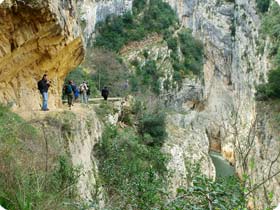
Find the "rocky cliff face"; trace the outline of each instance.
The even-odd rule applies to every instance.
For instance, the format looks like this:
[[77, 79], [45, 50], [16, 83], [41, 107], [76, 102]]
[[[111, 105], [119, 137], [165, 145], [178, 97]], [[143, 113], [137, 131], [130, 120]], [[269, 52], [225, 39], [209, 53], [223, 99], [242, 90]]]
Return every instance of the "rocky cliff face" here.
[[[99, 182], [99, 178], [97, 165], [97, 161], [94, 155], [94, 148], [101, 138], [102, 132], [102, 125], [93, 109], [89, 110], [88, 108], [82, 107], [76, 104], [72, 111], [65, 111], [59, 110], [46, 113], [38, 112], [20, 112], [18, 113], [41, 130], [42, 130], [45, 138], [41, 140], [46, 142], [46, 146], [42, 146], [43, 151], [41, 155], [46, 154], [49, 159], [49, 167], [51, 168], [53, 163], [53, 159], [56, 159], [58, 155], [62, 155], [70, 159], [74, 168], [79, 170], [78, 174], [77, 183], [75, 192], [77, 196], [76, 201], [81, 204], [93, 204], [100, 207], [102, 209], [104, 203], [102, 187]], [[39, 140], [37, 144], [45, 144]], [[44, 151], [45, 147], [48, 150]]]
[[70, 131], [65, 135], [66, 139], [63, 140], [68, 141], [68, 149], [72, 160], [73, 166], [81, 168], [81, 175], [79, 178], [77, 186], [78, 194], [80, 196], [80, 200], [84, 201], [85, 203], [89, 203], [95, 200], [97, 204], [101, 207], [103, 206], [103, 198], [102, 189], [98, 180], [98, 173], [97, 162], [94, 156], [94, 147], [100, 139], [102, 134], [102, 127], [101, 123], [96, 115], [94, 111], [88, 111], [87, 108], [76, 113], [76, 119], [69, 123]]
[[[177, 12], [183, 25], [192, 29], [194, 35], [203, 41], [205, 49], [204, 78], [205, 86], [201, 91], [201, 84], [187, 79], [181, 92], [168, 98], [167, 103], [171, 102], [177, 109], [183, 107], [182, 113], [170, 114], [168, 127], [170, 135], [166, 148], [172, 155], [170, 167], [178, 171], [174, 174], [179, 177], [174, 180], [173, 186], [179, 186], [186, 173], [184, 165], [185, 158], [196, 160], [204, 158], [204, 168], [208, 168], [211, 176], [213, 168], [207, 154], [209, 147], [215, 150], [220, 150], [227, 159], [235, 165], [239, 175], [246, 173], [251, 177], [251, 187], [263, 182], [265, 186], [255, 189], [252, 195], [256, 200], [250, 204], [263, 210], [269, 202], [267, 194], [271, 192], [275, 193], [272, 203], [276, 204], [280, 193], [279, 176], [272, 176], [278, 172], [279, 158], [278, 152], [280, 147], [276, 137], [277, 133], [271, 127], [268, 119], [270, 115], [261, 112], [254, 99], [255, 85], [265, 80], [269, 67], [268, 52], [266, 48], [263, 54], [258, 54], [258, 44], [260, 24], [260, 18], [257, 14], [255, 0], [166, 0]], [[96, 23], [104, 19], [110, 14], [122, 14], [126, 11], [131, 10], [133, 0], [88, 0], [78, 1], [77, 9], [73, 0], [63, 1], [56, 0], [42, 1], [38, 0], [30, 1], [5, 0], [0, 2], [0, 102], [10, 104], [22, 109], [39, 108], [40, 96], [37, 90], [37, 82], [46, 72], [52, 81], [50, 107], [58, 106], [60, 102], [60, 97], [63, 80], [68, 72], [82, 61], [84, 52], [80, 27], [76, 20], [80, 19], [86, 43], [93, 36]], [[81, 161], [87, 170], [95, 167], [91, 160], [91, 149], [94, 144], [90, 139], [100, 135], [98, 125], [94, 124], [98, 131], [84, 131], [87, 136], [81, 133], [68, 145], [74, 158], [74, 164], [78, 165]], [[92, 175], [86, 175], [80, 183], [82, 196], [86, 199], [91, 199], [91, 193], [89, 188], [85, 186]], [[186, 157], [200, 150], [202, 155]], [[80, 151], [87, 151], [87, 156], [81, 155]], [[86, 127], [86, 123], [80, 125]], [[86, 139], [79, 143], [80, 139]], [[173, 167], [179, 164], [181, 167]], [[166, 47], [161, 50], [166, 51]]]
[[[219, 149], [227, 159], [235, 165], [239, 175], [245, 173], [251, 176], [251, 187], [265, 181], [265, 185], [254, 190], [253, 196], [255, 201], [249, 204], [258, 209], [264, 209], [270, 203], [267, 194], [273, 191], [276, 195], [273, 199], [273, 204], [277, 203], [277, 194], [280, 190], [280, 187], [277, 181], [278, 177], [268, 178], [277, 172], [277, 168], [279, 144], [275, 140], [269, 129], [259, 130], [262, 133], [269, 132], [262, 136], [257, 134], [257, 124], [268, 125], [256, 108], [257, 104], [254, 98], [255, 87], [259, 82], [263, 82], [266, 78], [269, 67], [268, 53], [266, 48], [263, 54], [258, 54], [258, 40], [260, 37], [259, 31], [261, 23], [260, 18], [257, 13], [255, 1], [240, 0], [232, 1], [202, 1], [198, 0], [184, 1], [176, 1], [168, 0], [168, 2], [177, 12], [183, 25], [192, 29], [195, 36], [200, 38], [204, 42], [205, 50], [204, 79], [205, 83], [204, 94], [204, 99], [205, 109], [200, 113], [208, 123], [203, 125], [206, 131], [212, 149]], [[275, 148], [270, 150], [264, 149], [268, 146]], [[266, 141], [268, 135], [272, 140]], [[249, 170], [250, 166], [256, 170]], [[264, 147], [264, 141], [269, 145], [265, 146]]]
[[0, 79], [0, 102], [11, 105], [17, 108], [28, 110], [39, 109], [41, 102], [41, 97], [37, 89], [37, 81], [41, 78], [44, 73], [48, 74], [52, 84], [50, 91], [49, 106], [52, 108], [60, 105], [60, 99], [61, 91], [64, 79], [68, 72], [82, 62], [84, 56], [84, 52], [81, 27], [86, 42], [92, 37], [96, 23], [105, 19], [108, 15], [113, 14], [119, 15], [132, 8], [132, 0], [119, 0], [101, 1], [89, 0], [79, 1], [77, 6], [75, 1], [69, 0], [62, 1], [58, 0], [43, 1], [41, 0], [28, 1], [6, 0], [1, 2], [0, 7], [0, 30], [1, 34], [0, 41], [0, 75], [2, 79]]
[[[166, 106], [170, 107], [172, 111], [167, 112], [167, 129], [168, 136], [163, 147], [163, 151], [171, 156], [167, 166], [167, 167], [171, 174], [168, 187], [170, 191], [169, 197], [175, 197], [179, 187], [188, 187], [190, 184], [188, 178], [191, 174], [191, 167], [196, 164], [199, 164], [202, 172], [209, 177], [215, 177], [215, 169], [211, 159], [208, 153], [210, 147], [205, 128], [209, 120], [205, 120], [198, 110], [203, 110], [203, 104], [199, 102], [203, 101], [203, 89], [201, 83], [194, 78], [190, 79], [186, 78], [182, 88], [180, 92], [176, 93], [164, 90], [163, 85], [164, 80], [172, 75], [172, 60], [170, 57], [170, 51], [166, 43], [161, 36], [154, 34], [139, 42], [132, 42], [124, 47], [120, 53], [126, 65], [132, 71], [136, 71], [136, 67], [133, 65], [133, 61], [138, 60], [139, 66], [143, 66], [147, 61], [151, 60], [156, 61], [156, 65], [163, 75], [161, 82], [161, 89], [162, 93], [161, 97], [165, 99]], [[148, 56], [144, 57], [143, 52], [148, 52]]]
[[60, 105], [60, 100], [61, 90], [64, 78], [70, 70], [76, 66], [83, 60], [84, 52], [83, 44], [79, 26], [75, 17], [75, 6], [73, 1], [60, 1], [56, 0], [46, 1], [12, 1], [6, 0], [0, 4], [0, 78], [0, 102], [12, 105], [18, 108], [25, 109], [39, 109], [41, 101], [39, 93], [37, 89], [37, 81], [41, 78], [44, 73], [47, 73], [52, 83], [50, 90], [50, 107], [54, 107]]

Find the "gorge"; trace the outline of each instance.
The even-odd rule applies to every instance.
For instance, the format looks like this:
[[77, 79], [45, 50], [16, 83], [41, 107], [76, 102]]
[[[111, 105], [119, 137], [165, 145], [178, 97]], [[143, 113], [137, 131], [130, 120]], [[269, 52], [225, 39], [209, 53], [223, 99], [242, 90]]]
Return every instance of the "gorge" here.
[[[82, 175], [77, 180], [78, 194], [74, 196], [87, 203], [93, 209], [104, 209], [108, 203], [119, 200], [106, 194], [106, 184], [102, 183], [102, 170], [97, 167], [108, 160], [103, 157], [97, 157], [103, 132], [109, 124], [116, 126], [121, 122], [135, 128], [144, 121], [133, 110], [134, 104], [128, 98], [109, 106], [101, 104], [107, 110], [105, 120], [100, 117], [100, 107], [94, 111], [92, 107], [83, 107], [73, 111], [74, 115], [69, 118], [67, 112], [42, 117], [38, 112], [41, 100], [37, 90], [37, 82], [44, 73], [48, 74], [52, 81], [49, 104], [51, 109], [56, 110], [62, 109], [61, 97], [65, 76], [80, 64], [89, 71], [96, 72], [96, 53], [112, 60], [122, 60], [116, 69], [124, 69], [119, 75], [126, 71], [131, 75], [139, 69], [145, 70], [145, 64], [149, 70], [155, 65], [160, 73], [151, 76], [153, 82], [144, 85], [137, 82], [140, 93], [142, 86], [152, 91], [159, 89], [159, 94], [139, 99], [156, 108], [155, 100], [166, 106], [161, 111], [166, 110], [166, 138], [160, 150], [169, 155], [166, 167], [173, 174], [167, 185], [168, 200], [175, 199], [181, 187], [192, 187], [188, 179], [190, 167], [199, 163], [201, 172], [210, 179], [215, 177], [215, 167], [209, 153], [213, 151], [220, 153], [234, 168], [237, 175], [245, 186], [245, 196], [247, 209], [271, 209], [279, 203], [280, 191], [279, 180], [280, 176], [279, 113], [279, 100], [265, 101], [256, 100], [257, 85], [267, 82], [269, 73], [275, 67], [271, 53], [276, 41], [263, 31], [262, 26], [265, 18], [274, 7], [280, 7], [276, 1], [271, 0], [268, 11], [261, 12], [256, 0], [165, 0], [174, 10], [179, 22], [157, 17], [168, 25], [167, 29], [172, 28], [170, 37], [166, 40], [165, 28], [156, 24], [152, 25], [155, 30], [136, 25], [136, 29], [124, 28], [131, 33], [131, 37], [119, 45], [111, 52], [99, 51], [95, 45], [104, 31], [119, 20], [110, 17], [126, 15], [130, 11], [139, 15], [136, 23], [144, 24], [147, 20], [142, 21], [141, 14], [145, 14], [145, 9], [141, 10], [141, 2], [147, 1], [133, 0], [80, 0], [50, 0], [46, 1], [34, 0], [4, 0], [0, 6], [0, 102], [18, 113], [33, 113], [31, 117], [21, 116], [38, 128], [41, 136], [48, 127], [52, 132], [46, 132], [53, 140], [59, 139], [58, 147], [71, 159], [71, 163], [76, 167], [82, 166]], [[174, 64], [177, 58], [172, 57], [172, 52], [176, 53], [179, 61], [185, 65], [189, 53], [184, 54], [184, 37], [190, 42], [190, 34], [200, 41], [194, 48], [187, 46], [194, 52], [200, 52], [196, 46], [203, 46], [203, 62], [198, 61], [200, 56], [192, 58], [197, 61], [198, 69], [202, 68], [201, 74], [194, 71], [186, 74], [179, 66], [180, 80], [176, 80]], [[1, 133], [8, 129], [0, 122], [3, 128], [0, 132], [1, 145], [8, 144]], [[145, 76], [136, 74], [130, 82], [131, 86]], [[112, 135], [115, 139], [119, 139], [121, 131], [112, 129]], [[125, 134], [136, 140], [134, 131], [128, 129]], [[127, 121], [124, 114], [128, 110], [134, 123]], [[3, 146], [0, 155], [5, 156], [10, 147]], [[178, 46], [172, 48], [170, 39], [177, 39]], [[0, 166], [5, 172], [9, 171], [4, 160]], [[138, 209], [130, 203], [121, 209]], [[50, 147], [56, 159], [61, 153]], [[145, 36], [140, 39], [136, 37], [143, 32]], [[148, 143], [153, 140], [145, 136]], [[139, 30], [132, 36], [133, 29]], [[140, 6], [135, 9], [136, 1]], [[68, 209], [63, 206], [56, 209]], [[166, 206], [162, 209], [173, 209]], [[159, 86], [153, 86], [157, 81]], [[154, 166], [152, 161], [147, 163]], [[24, 141], [28, 141], [28, 134]]]

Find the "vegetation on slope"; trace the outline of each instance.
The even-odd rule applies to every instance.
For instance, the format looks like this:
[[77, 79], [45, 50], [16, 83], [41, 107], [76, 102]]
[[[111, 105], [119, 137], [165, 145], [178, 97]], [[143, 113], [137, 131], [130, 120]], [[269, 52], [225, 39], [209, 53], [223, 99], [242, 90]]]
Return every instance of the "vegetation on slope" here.
[[44, 210], [55, 209], [59, 210], [68, 209], [77, 209], [72, 206], [65, 205], [65, 203], [72, 203], [76, 197], [76, 189], [75, 185], [80, 171], [76, 168], [73, 168], [67, 156], [60, 151], [56, 151], [60, 148], [55, 148], [57, 139], [52, 139], [50, 135], [47, 140], [49, 144], [48, 149], [49, 153], [45, 150], [46, 146], [44, 140], [46, 140], [44, 135], [37, 129], [17, 115], [13, 113], [6, 107], [0, 106], [0, 205], [7, 209], [20, 210]]
[[272, 69], [269, 73], [268, 78], [268, 83], [266, 84], [259, 85], [257, 88], [257, 93], [256, 95], [257, 99], [264, 100], [278, 98], [280, 98], [280, 87], [279, 83], [280, 75], [280, 21], [279, 23], [280, 15], [280, 6], [275, 2], [273, 3], [272, 3], [270, 8], [268, 12], [264, 15], [262, 22], [262, 34], [266, 36], [267, 34], [270, 38], [271, 43], [272, 41], [270, 48], [270, 55], [272, 62]]
[[168, 184], [168, 177], [172, 176], [172, 172], [168, 172], [166, 168], [168, 157], [161, 149], [166, 137], [165, 126], [165, 117], [155, 109], [149, 107], [145, 107], [143, 102], [136, 101], [132, 108], [124, 110], [119, 120], [127, 126], [108, 126], [104, 131], [101, 141], [95, 149], [96, 156], [99, 161], [98, 167], [100, 171], [100, 181], [106, 192], [106, 209], [114, 210], [129, 209], [137, 209], [141, 210], [152, 209], [172, 210], [183, 209], [209, 209], [211, 205], [211, 209], [233, 209], [240, 210], [245, 208], [244, 191], [243, 185], [237, 178], [231, 177], [215, 181], [206, 177], [200, 170], [199, 164], [194, 165], [190, 163], [187, 166], [189, 188], [181, 188], [177, 190], [177, 194], [175, 198], [170, 199], [167, 188]]
[[[191, 31], [187, 30], [181, 31], [178, 36], [174, 36], [174, 33], [178, 24], [176, 16], [174, 12], [169, 5], [161, 0], [150, 1], [149, 4], [145, 1], [137, 0], [134, 4], [133, 10], [135, 14], [128, 13], [121, 17], [109, 17], [105, 22], [101, 23], [97, 29], [99, 33], [96, 39], [95, 46], [117, 51], [118, 51], [126, 44], [131, 41], [137, 41], [141, 40], [151, 33], [155, 32], [163, 36], [171, 52], [171, 59], [173, 66], [173, 80], [177, 82], [180, 86], [183, 78], [184, 78], [191, 73], [200, 76], [203, 68], [203, 44], [192, 37]], [[162, 75], [157, 66], [155, 60], [147, 60], [146, 64], [142, 68], [137, 65], [137, 72], [139, 76], [135, 75], [131, 77], [131, 81], [134, 91], [140, 89], [139, 86], [143, 85], [151, 87], [152, 92], [159, 94], [160, 90], [160, 85], [159, 80]], [[138, 84], [138, 88], [135, 87], [135, 81], [139, 81]], [[165, 86], [168, 90], [170, 87]]]
[[111, 209], [151, 209], [155, 207], [159, 207], [163, 200], [166, 185], [164, 177], [167, 173], [166, 164], [167, 156], [160, 150], [166, 136], [165, 127], [165, 116], [155, 110], [151, 111], [147, 111], [143, 104], [138, 101], [131, 110], [126, 110], [119, 119], [123, 122], [131, 125], [124, 128], [109, 126], [104, 130], [102, 140], [96, 148], [96, 153], [99, 160], [99, 168], [103, 185], [107, 193], [108, 198], [107, 205]]
[[[175, 73], [180, 74], [180, 76], [175, 76], [176, 79], [179, 80], [192, 72], [192, 74], [199, 76], [201, 76], [202, 71], [203, 67], [203, 46], [201, 42], [195, 39], [192, 35], [190, 30], [184, 30], [179, 33], [179, 37], [178, 38], [177, 43], [179, 43], [180, 50], [182, 53], [182, 62], [175, 56], [178, 51], [174, 46], [170, 49], [175, 49], [172, 51], [174, 59], [173, 62], [173, 67], [175, 71]], [[169, 47], [170, 47], [170, 43], [169, 42]]]
[[[203, 47], [202, 43], [195, 39], [189, 30], [181, 30], [180, 34], [175, 33], [179, 24], [176, 15], [169, 5], [161, 0], [150, 1], [140, 0], [133, 1], [133, 13], [129, 12], [121, 16], [109, 16], [104, 22], [100, 22], [97, 27], [97, 36], [93, 45], [94, 49], [89, 48], [86, 62], [82, 65], [89, 69], [95, 69], [89, 74], [88, 79], [95, 85], [96, 89], [100, 89], [105, 86], [109, 86], [111, 92], [111, 96], [124, 96], [128, 94], [152, 94], [159, 95], [164, 88], [167, 91], [180, 87], [184, 78], [194, 75], [198, 76], [202, 76], [203, 60]], [[139, 62], [137, 59], [133, 64], [136, 70], [134, 72], [125, 65], [119, 51], [127, 44], [133, 41], [140, 41], [155, 33], [164, 38], [164, 42], [167, 44], [170, 51], [168, 58], [172, 64], [172, 68], [173, 73], [163, 80], [165, 75], [156, 59], [149, 57], [149, 52], [144, 52], [145, 61]], [[124, 91], [123, 87], [128, 81], [130, 89], [128, 91]], [[82, 71], [78, 69], [74, 71]]]
[[168, 31], [170, 26], [176, 25], [177, 19], [175, 13], [168, 4], [160, 0], [154, 0], [149, 2], [149, 5], [146, 5], [146, 1], [136, 0], [133, 5], [133, 14], [129, 12], [121, 16], [109, 16], [106, 21], [98, 24], [97, 28], [98, 34], [95, 41], [95, 46], [104, 48], [118, 52], [124, 45], [131, 41], [137, 41], [141, 40], [149, 34], [154, 32], [161, 33]]
[[268, 0], [256, 0], [258, 10], [263, 13], [267, 12], [269, 8], [270, 2], [272, 1]]
[[[125, 209], [162, 209], [166, 210], [175, 209], [208, 209], [210, 200], [212, 209], [242, 209], [244, 203], [242, 186], [237, 179], [228, 179], [217, 182], [207, 178], [198, 170], [189, 165], [192, 175], [189, 179], [190, 189], [178, 189], [178, 194], [175, 199], [170, 200], [167, 190], [168, 182], [168, 176], [173, 176], [165, 169], [169, 158], [161, 149], [166, 137], [164, 108], [160, 107], [145, 105], [151, 95], [159, 95], [161, 90], [161, 80], [164, 76], [158, 64], [157, 60], [150, 56], [148, 50], [142, 50], [141, 60], [136, 59], [131, 62], [136, 71], [134, 71], [125, 66], [121, 56], [120, 50], [129, 42], [142, 40], [151, 34], [156, 33], [159, 37], [163, 37], [163, 41], [168, 48], [170, 53], [169, 57], [173, 70], [173, 75], [164, 82], [164, 89], [176, 88], [174, 81], [179, 85], [186, 76], [201, 76], [203, 64], [203, 45], [193, 37], [190, 30], [176, 30], [178, 26], [176, 15], [169, 5], [160, 0], [151, 1], [141, 0], [134, 0], [133, 5], [133, 13], [128, 13], [121, 17], [111, 16], [97, 26], [98, 31], [93, 51], [86, 60], [86, 66], [89, 68], [94, 65], [95, 72], [88, 76], [94, 81], [97, 89], [109, 84], [113, 96], [124, 96], [120, 88], [124, 81], [129, 80], [130, 88], [129, 92], [137, 95], [136, 99], [143, 93], [141, 100], [135, 102], [131, 109], [124, 109], [120, 118], [120, 126], [107, 126], [103, 133], [102, 139], [95, 149], [95, 154], [98, 161], [98, 167], [100, 171], [100, 181], [105, 191], [106, 198], [106, 209], [118, 210]], [[108, 114], [114, 112], [114, 108], [105, 102], [100, 105], [97, 109], [98, 114], [103, 118]], [[157, 96], [150, 99], [155, 103]]]
[[[236, 210], [245, 210], [246, 208], [244, 196], [243, 191], [244, 189], [238, 178], [234, 177], [219, 178], [214, 181], [201, 174], [199, 170], [197, 171], [193, 171], [193, 176], [190, 178], [192, 179], [190, 187], [186, 189], [184, 188], [177, 189], [177, 195], [175, 199], [170, 202], [166, 204], [164, 209], [173, 210], [181, 210], [185, 209], [192, 210], [198, 210], [210, 209], [225, 210], [229, 209]], [[192, 169], [198, 168], [195, 165]]]

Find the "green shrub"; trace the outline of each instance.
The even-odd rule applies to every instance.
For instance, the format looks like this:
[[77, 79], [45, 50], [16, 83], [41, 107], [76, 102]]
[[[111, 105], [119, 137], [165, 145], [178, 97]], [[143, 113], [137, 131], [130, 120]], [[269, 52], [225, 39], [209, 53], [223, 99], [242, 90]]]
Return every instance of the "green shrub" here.
[[161, 0], [153, 0], [152, 2], [151, 0], [147, 10], [144, 11], [144, 17], [142, 21], [142, 23], [147, 31], [152, 32], [156, 32], [160, 33], [166, 30], [172, 25], [177, 22], [176, 14], [175, 13], [169, 5], [168, 3], [164, 2]]
[[[79, 176], [79, 170], [75, 168], [68, 162], [61, 162], [62, 159], [59, 160], [58, 167], [52, 171], [46, 171], [27, 165], [24, 167], [19, 164], [12, 156], [1, 161], [1, 164], [5, 163], [5, 166], [12, 164], [9, 169], [0, 172], [0, 184], [1, 188], [0, 193], [0, 205], [8, 209], [28, 210], [45, 209], [65, 209], [64, 202], [73, 202], [77, 194], [76, 184]], [[67, 209], [72, 209], [74, 208], [67, 207]]]
[[272, 46], [270, 50], [270, 57], [271, 55], [274, 70], [270, 70], [268, 77], [268, 83], [266, 84], [262, 84], [257, 87], [256, 99], [259, 100], [267, 100], [271, 98], [273, 99], [278, 98], [280, 98], [280, 88], [279, 84], [280, 74], [280, 21], [279, 23], [280, 15], [280, 6], [275, 2], [274, 2], [271, 7], [269, 11], [265, 15], [262, 21], [262, 31], [261, 31], [263, 35], [269, 35], [272, 42]]
[[280, 14], [279, 15], [280, 10], [280, 6], [275, 2], [276, 3], [273, 3], [269, 12], [263, 17], [262, 24], [262, 33], [267, 34], [272, 37], [272, 41], [279, 41], [280, 35], [280, 24], [279, 20]]
[[168, 39], [167, 38], [167, 42], [168, 48], [172, 50], [172, 51], [176, 51], [178, 46], [177, 39], [172, 37]]
[[148, 50], [144, 50], [143, 52], [143, 56], [145, 57], [146, 60], [149, 56], [149, 54]]
[[126, 40], [124, 31], [124, 27], [123, 18], [119, 16], [109, 16], [104, 23], [101, 23], [97, 24], [96, 28], [99, 34], [96, 37], [95, 42], [95, 46], [98, 47], [104, 47], [107, 49], [117, 51], [125, 44], [127, 40]]
[[140, 84], [138, 78], [135, 76], [131, 76], [130, 81], [130, 83], [131, 91], [134, 92], [134, 93], [139, 91], [140, 89]]
[[263, 13], [267, 12], [269, 8], [270, 4], [270, 0], [256, 0], [258, 10]]
[[83, 64], [86, 68], [82, 69], [85, 73], [88, 79], [86, 81], [90, 81], [91, 87], [95, 90], [92, 95], [100, 97], [100, 92], [103, 87], [106, 86], [109, 88], [109, 97], [122, 97], [126, 96], [126, 91], [125, 85], [129, 77], [129, 72], [121, 57], [114, 52], [107, 50], [100, 49], [94, 48], [96, 49], [89, 49], [87, 55], [86, 62]]
[[280, 87], [279, 83], [280, 79], [280, 67], [278, 67], [278, 69], [270, 71], [268, 77], [268, 83], [259, 85], [257, 88], [256, 98], [259, 100], [266, 100], [270, 98], [280, 98]]
[[153, 82], [152, 85], [152, 92], [156, 94], [156, 95], [160, 95], [161, 89], [161, 82], [158, 80], [157, 80]]
[[139, 67], [139, 63], [140, 64], [138, 59], [136, 57], [135, 59], [131, 61], [131, 65], [133, 65], [135, 67]]
[[187, 189], [182, 188], [177, 190], [177, 198], [175, 199], [166, 206], [166, 209], [172, 210], [183, 209], [209, 209], [211, 205], [211, 209], [246, 209], [246, 204], [243, 193], [243, 187], [238, 179], [239, 178], [231, 177], [214, 181], [199, 173], [194, 177], [192, 179], [192, 185]]
[[144, 9], [147, 3], [147, 0], [134, 0], [133, 3], [133, 11], [134, 13], [138, 13]]
[[184, 69], [186, 75], [189, 71], [193, 72], [193, 74], [197, 75], [201, 75], [201, 74], [203, 67], [203, 46], [201, 42], [195, 39], [194, 38], [189, 30], [185, 30], [179, 34], [180, 46], [181, 52], [183, 53], [184, 57], [184, 64], [185, 68]]
[[96, 149], [97, 157], [99, 161], [99, 166], [102, 183], [108, 195], [107, 206], [111, 206], [111, 209], [126, 209], [129, 207], [141, 210], [150, 209], [158, 207], [161, 205], [163, 194], [162, 192], [165, 186], [164, 175], [166, 171], [165, 163], [167, 158], [161, 152], [159, 147], [150, 147], [143, 144], [133, 129], [129, 128], [121, 130], [114, 127], [107, 127], [103, 133], [102, 140], [97, 146]]
[[151, 140], [151, 142], [149, 142], [149, 145], [155, 145], [162, 146], [167, 135], [165, 128], [165, 115], [162, 113], [145, 113], [140, 120], [139, 125], [139, 132], [142, 136], [143, 137], [147, 137], [147, 133], [152, 139]]
[[[123, 46], [130, 41], [137, 41], [142, 39], [150, 33], [155, 32], [162, 33], [168, 29], [172, 25], [177, 22], [176, 14], [169, 5], [161, 0], [157, 0], [149, 1], [149, 5], [147, 5], [147, 1], [143, 0], [138, 0], [133, 2], [133, 7], [134, 15], [127, 13], [121, 17], [117, 16], [111, 16], [106, 19], [106, 21], [99, 23], [96, 28], [98, 32], [96, 38], [94, 46], [101, 47], [118, 52]], [[144, 14], [138, 14], [141, 10]]]
[[160, 93], [161, 85], [159, 80], [161, 76], [162, 76], [160, 71], [157, 67], [156, 62], [153, 60], [147, 60], [144, 65], [141, 68], [137, 62], [136, 66], [137, 65], [136, 71], [136, 75], [132, 75], [130, 78], [131, 91], [134, 92], [138, 92], [141, 90], [142, 93], [144, 93], [150, 90], [151, 90], [151, 92], [157, 95], [161, 94]]
[[69, 187], [69, 189], [72, 190], [68, 192], [70, 197], [75, 197], [76, 194], [74, 193], [77, 191], [76, 187], [75, 187], [78, 181], [78, 179], [80, 175], [80, 169], [76, 167], [73, 167], [71, 161], [65, 156], [60, 156], [58, 159], [58, 164], [54, 170], [53, 174], [53, 178], [52, 182], [54, 182], [53, 185], [56, 189], [58, 193], [61, 189], [65, 189]]

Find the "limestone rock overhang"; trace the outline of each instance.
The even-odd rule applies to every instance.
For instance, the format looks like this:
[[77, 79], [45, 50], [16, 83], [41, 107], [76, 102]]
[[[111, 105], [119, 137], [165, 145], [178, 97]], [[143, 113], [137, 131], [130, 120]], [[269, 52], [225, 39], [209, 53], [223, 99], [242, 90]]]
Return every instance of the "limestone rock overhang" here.
[[84, 57], [85, 51], [80, 28], [77, 20], [75, 16], [75, 7], [70, 0], [66, 3], [56, 0], [43, 1], [37, 0], [32, 1], [18, 0], [13, 1], [5, 0], [0, 5], [0, 103], [12, 105], [17, 108], [32, 110], [40, 108], [41, 100], [40, 95], [37, 89], [37, 81], [41, 79], [42, 75], [46, 73], [52, 82], [50, 90], [49, 107], [56, 107], [60, 105], [61, 92], [65, 76], [74, 68], [82, 62]]

